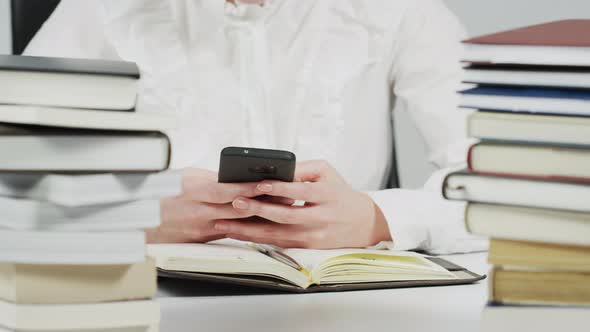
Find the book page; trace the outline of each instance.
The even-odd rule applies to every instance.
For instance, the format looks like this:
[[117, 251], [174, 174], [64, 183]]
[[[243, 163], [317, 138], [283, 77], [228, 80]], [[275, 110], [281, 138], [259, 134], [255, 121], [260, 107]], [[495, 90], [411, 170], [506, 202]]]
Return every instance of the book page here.
[[285, 252], [311, 271], [313, 283], [318, 284], [341, 283], [373, 282], [382, 281], [423, 280], [446, 279], [455, 279], [455, 275], [438, 265], [428, 260], [422, 255], [411, 252], [357, 249], [331, 250], [314, 250], [290, 249]]
[[309, 285], [310, 281], [307, 275], [257, 251], [246, 242], [225, 239], [205, 244], [162, 244], [148, 245], [148, 255], [155, 258], [157, 267], [165, 270], [204, 273], [269, 276], [277, 278], [305, 288]]
[[225, 265], [234, 264], [240, 264], [244, 262], [251, 264], [273, 264], [276, 262], [271, 258], [262, 254], [244, 242], [229, 240], [222, 240], [204, 244], [197, 243], [191, 244], [164, 244], [148, 245], [148, 255], [154, 257], [159, 265], [168, 264], [180, 261], [183, 259], [188, 259], [201, 262], [206, 261], [211, 261], [212, 263]]
[[301, 249], [286, 249], [285, 253], [292, 257], [307, 269], [311, 271], [324, 262], [337, 257], [346, 255], [363, 253], [364, 254], [387, 255], [411, 257], [422, 257], [421, 255], [413, 252], [380, 250], [358, 249], [341, 249], [323, 250]]
[[455, 279], [454, 275], [438, 265], [431, 262], [422, 255], [411, 252], [380, 250], [354, 249], [320, 250], [298, 249], [285, 249], [285, 253], [297, 261], [306, 271], [299, 271], [259, 252], [248, 243], [234, 240], [221, 240], [206, 244], [168, 244], [148, 246], [148, 254], [156, 258], [158, 267], [165, 270], [191, 272], [225, 274], [271, 276], [305, 288], [311, 284], [354, 283], [385, 281]]

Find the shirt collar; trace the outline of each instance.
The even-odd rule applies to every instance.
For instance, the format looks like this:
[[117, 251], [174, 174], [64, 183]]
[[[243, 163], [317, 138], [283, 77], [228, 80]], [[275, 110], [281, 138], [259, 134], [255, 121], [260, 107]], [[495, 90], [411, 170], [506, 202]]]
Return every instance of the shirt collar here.
[[242, 4], [238, 1], [234, 4], [226, 1], [225, 8], [225, 15], [237, 20], [244, 21], [255, 21], [264, 20], [272, 16], [278, 7], [278, 5], [284, 0], [265, 0], [264, 5], [250, 5]]

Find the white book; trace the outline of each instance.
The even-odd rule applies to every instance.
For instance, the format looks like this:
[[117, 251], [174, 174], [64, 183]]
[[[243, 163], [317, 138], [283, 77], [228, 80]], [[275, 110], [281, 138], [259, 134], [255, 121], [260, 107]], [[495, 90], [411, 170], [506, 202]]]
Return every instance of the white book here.
[[590, 246], [590, 213], [585, 213], [511, 206], [471, 203], [466, 206], [465, 221], [468, 231], [473, 234], [497, 239], [547, 243], [578, 246]]
[[176, 196], [182, 194], [182, 171], [167, 171], [156, 173], [112, 173], [83, 175], [38, 174], [28, 173], [0, 173], [0, 196], [24, 198], [32, 199], [69, 207], [75, 207], [91, 205], [127, 202], [138, 200], [145, 200]]
[[478, 63], [507, 64], [556, 65], [569, 66], [590, 66], [590, 42], [585, 33], [590, 26], [590, 20], [582, 19], [571, 19], [551, 22], [518, 28], [473, 38], [464, 41], [466, 48], [464, 56], [467, 61]]
[[545, 115], [524, 114], [504, 112], [475, 112], [469, 117], [468, 126], [468, 132], [471, 137], [480, 139], [510, 141], [565, 144], [590, 145], [590, 117], [557, 116]]
[[105, 265], [132, 264], [143, 262], [146, 256], [145, 234], [143, 231], [99, 232], [90, 233], [86, 232], [51, 232], [19, 231], [0, 229], [0, 262], [27, 264], [72, 265]]
[[580, 307], [554, 307], [532, 306], [488, 306], [483, 311], [481, 323], [481, 332], [520, 332], [524, 331], [547, 332], [554, 332], [564, 330], [570, 332], [583, 332], [587, 331], [590, 324], [590, 316], [588, 308]]
[[[117, 328], [97, 329], [91, 328], [93, 329], [81, 329], [77, 328], [64, 331], [62, 332], [74, 332], [72, 331], [79, 332], [159, 332], [160, 330], [158, 325], [154, 325], [152, 326], [141, 326], [121, 327]], [[47, 330], [43, 329], [24, 331], [19, 329], [14, 329], [4, 328], [0, 325], [0, 332], [44, 332], [49, 331], [54, 332], [56, 331], [51, 329]]]
[[130, 62], [89, 59], [74, 59], [5, 55], [0, 55], [0, 103], [9, 104], [42, 105], [61, 107], [89, 108], [119, 111], [131, 111], [135, 108], [140, 74], [137, 65]]
[[590, 212], [590, 184], [570, 182], [542, 181], [544, 180], [482, 175], [464, 172], [458, 172], [448, 175], [445, 181], [443, 192], [446, 199], [495, 204], [513, 205], [520, 206], [586, 212]]
[[521, 45], [505, 45], [483, 44], [465, 44], [464, 60], [475, 63], [508, 64], [539, 65], [566, 66], [590, 66], [590, 47], [580, 47]]
[[576, 88], [590, 88], [590, 71], [586, 68], [572, 67], [574, 68], [562, 67], [526, 66], [482, 65], [484, 66], [473, 66], [466, 68], [464, 79], [465, 82], [470, 83], [496, 85], [555, 87]]
[[0, 330], [33, 331], [115, 331], [153, 332], [157, 330], [161, 316], [159, 302], [152, 300], [134, 301], [93, 304], [61, 305], [17, 305], [0, 300]]
[[177, 124], [176, 119], [170, 115], [142, 112], [114, 112], [99, 110], [68, 108], [33, 106], [9, 105], [0, 105], [0, 122], [6, 123], [32, 125], [72, 128], [95, 129], [131, 131], [155, 131], [164, 132], [168, 130], [176, 128]]
[[153, 172], [165, 170], [169, 167], [171, 149], [169, 140], [167, 136], [158, 132], [115, 132], [99, 130], [80, 130], [56, 128], [0, 125], [0, 171], [58, 172]]
[[45, 202], [31, 200], [0, 197], [0, 211], [2, 211], [2, 218], [0, 218], [0, 228], [20, 230], [91, 232], [110, 231], [121, 231], [138, 229], [153, 228], [160, 225], [160, 201], [156, 199], [134, 201], [123, 203], [116, 203], [75, 207], [66, 207]]
[[471, 147], [468, 158], [469, 169], [477, 173], [492, 174], [536, 178], [548, 180], [570, 180], [586, 182], [590, 182], [590, 149], [586, 146], [566, 146], [560, 145], [495, 142], [482, 142]]

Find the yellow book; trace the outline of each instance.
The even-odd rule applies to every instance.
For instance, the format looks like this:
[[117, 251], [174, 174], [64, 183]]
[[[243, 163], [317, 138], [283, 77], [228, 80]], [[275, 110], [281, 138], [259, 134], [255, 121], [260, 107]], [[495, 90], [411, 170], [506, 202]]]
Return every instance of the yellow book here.
[[581, 305], [590, 306], [590, 272], [555, 271], [525, 267], [495, 267], [491, 275], [490, 288], [490, 301], [504, 304], [547, 305]]
[[491, 239], [488, 260], [490, 264], [505, 266], [526, 266], [546, 269], [574, 271], [590, 272], [590, 247], [563, 245], [505, 240]]
[[147, 299], [155, 295], [157, 288], [157, 280], [155, 263], [153, 259], [149, 258], [144, 262], [131, 265], [111, 265], [107, 266], [81, 265], [36, 265], [5, 263], [0, 263], [0, 300], [20, 304], [74, 304]]
[[80, 332], [157, 332], [159, 328], [161, 313], [159, 302], [152, 300], [81, 304], [60, 304], [40, 305], [16, 304], [0, 301], [0, 331], [55, 332], [59, 331]]

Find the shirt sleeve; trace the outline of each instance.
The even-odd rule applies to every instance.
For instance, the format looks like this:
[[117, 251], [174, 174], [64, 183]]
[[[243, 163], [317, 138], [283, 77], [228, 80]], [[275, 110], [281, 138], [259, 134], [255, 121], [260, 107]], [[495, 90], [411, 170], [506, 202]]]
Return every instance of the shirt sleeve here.
[[465, 36], [464, 29], [456, 18], [442, 2], [437, 0], [413, 0], [397, 29], [391, 76], [391, 81], [395, 98], [394, 112], [405, 110], [425, 140], [429, 161], [439, 168], [430, 178], [421, 190], [396, 189], [373, 192], [369, 194], [387, 219], [393, 240], [387, 247], [398, 250], [423, 250], [436, 254], [478, 251], [487, 249], [487, 241], [467, 233], [464, 224], [464, 203], [446, 201], [442, 196], [442, 184], [445, 176], [451, 171], [464, 168], [467, 149], [471, 143], [466, 134], [467, 111], [458, 108], [458, 91], [461, 87], [462, 69], [460, 62], [463, 49], [460, 42]]
[[117, 53], [105, 36], [101, 16], [101, 0], [62, 0], [58, 6], [29, 44], [25, 50], [24, 55], [56, 57], [66, 57], [115, 60], [119, 59]]

